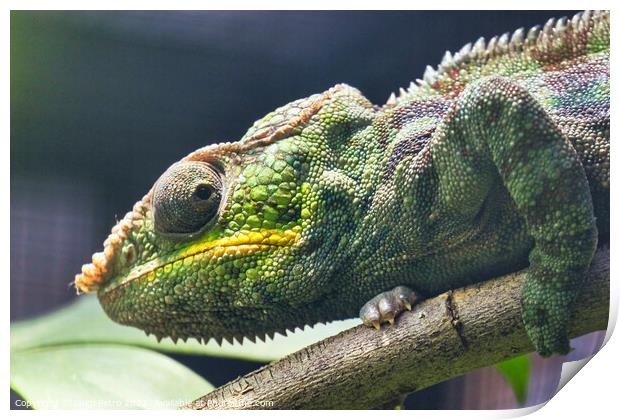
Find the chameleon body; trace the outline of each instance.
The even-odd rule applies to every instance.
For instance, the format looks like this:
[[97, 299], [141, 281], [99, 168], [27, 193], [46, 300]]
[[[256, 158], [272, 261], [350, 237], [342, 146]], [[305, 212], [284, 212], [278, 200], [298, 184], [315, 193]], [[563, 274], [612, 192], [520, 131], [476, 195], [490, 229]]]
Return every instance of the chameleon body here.
[[609, 13], [583, 12], [570, 19], [549, 20], [546, 25], [469, 44], [453, 56], [448, 52], [437, 69], [428, 68], [425, 76], [380, 107], [372, 105], [359, 91], [344, 84], [284, 106], [257, 121], [240, 141], [203, 147], [171, 166], [111, 232], [100, 251], [75, 279], [80, 291], [96, 291], [104, 309], [113, 320], [142, 329], [159, 337], [242, 340], [313, 323], [355, 317], [362, 306], [361, 318], [373, 326], [390, 320], [420, 296], [428, 296], [530, 266], [522, 294], [522, 318], [533, 345], [542, 356], [568, 352], [567, 322], [597, 245], [609, 237]]

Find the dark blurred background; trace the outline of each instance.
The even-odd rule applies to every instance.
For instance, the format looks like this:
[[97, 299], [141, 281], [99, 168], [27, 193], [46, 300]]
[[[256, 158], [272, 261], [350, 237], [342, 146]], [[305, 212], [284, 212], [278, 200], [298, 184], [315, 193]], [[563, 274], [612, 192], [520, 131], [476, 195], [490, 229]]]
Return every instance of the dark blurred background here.
[[[170, 164], [197, 148], [214, 142], [238, 140], [255, 120], [287, 102], [322, 91], [341, 81], [359, 88], [373, 103], [383, 104], [391, 92], [421, 76], [427, 63], [436, 67], [446, 49], [453, 51], [481, 36], [489, 37], [508, 31], [544, 23], [550, 17], [572, 16], [575, 11], [355, 12], [11, 12], [11, 317], [13, 321], [45, 313], [76, 298], [69, 283], [94, 251], [98, 251], [111, 226], [128, 211]], [[408, 408], [496, 408], [514, 406], [514, 398], [495, 370], [487, 369], [439, 385], [408, 398]], [[176, 358], [199, 372], [209, 371], [209, 380], [217, 386], [260, 365], [253, 363], [183, 356]], [[555, 387], [554, 377], [562, 363], [536, 359], [538, 379], [534, 378], [529, 403], [543, 401]], [[584, 340], [585, 347], [594, 347], [601, 339], [600, 334]]]

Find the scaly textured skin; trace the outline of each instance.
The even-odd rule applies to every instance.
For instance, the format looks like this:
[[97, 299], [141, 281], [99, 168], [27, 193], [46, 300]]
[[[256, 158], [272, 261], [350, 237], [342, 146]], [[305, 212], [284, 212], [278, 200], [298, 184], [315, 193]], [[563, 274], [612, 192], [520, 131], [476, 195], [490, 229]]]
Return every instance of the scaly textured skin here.
[[203, 147], [172, 166], [113, 230], [100, 251], [75, 279], [80, 291], [97, 291], [101, 304], [111, 319], [162, 336], [216, 340], [259, 336], [307, 324], [355, 316], [362, 305], [380, 293], [401, 285], [427, 296], [530, 266], [523, 292], [523, 321], [536, 350], [544, 356], [569, 351], [566, 328], [583, 277], [599, 241], [609, 240], [609, 13], [585, 12], [570, 19], [551, 20], [546, 26], [477, 42], [445, 57], [438, 70], [428, 69], [424, 78], [378, 109], [353, 88], [340, 84], [321, 94], [288, 104], [256, 122], [239, 142]]

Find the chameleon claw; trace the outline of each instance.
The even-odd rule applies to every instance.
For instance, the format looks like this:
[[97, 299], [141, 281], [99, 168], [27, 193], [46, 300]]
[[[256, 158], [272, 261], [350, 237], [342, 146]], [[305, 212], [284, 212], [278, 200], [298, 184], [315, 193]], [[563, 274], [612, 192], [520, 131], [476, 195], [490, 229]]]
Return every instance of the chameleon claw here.
[[410, 311], [415, 303], [420, 300], [420, 296], [407, 287], [403, 286], [399, 286], [391, 290], [380, 294], [366, 303], [360, 310], [360, 317], [365, 325], [374, 326], [378, 331], [380, 328], [380, 324], [384, 322], [394, 325], [396, 317], [405, 310]]

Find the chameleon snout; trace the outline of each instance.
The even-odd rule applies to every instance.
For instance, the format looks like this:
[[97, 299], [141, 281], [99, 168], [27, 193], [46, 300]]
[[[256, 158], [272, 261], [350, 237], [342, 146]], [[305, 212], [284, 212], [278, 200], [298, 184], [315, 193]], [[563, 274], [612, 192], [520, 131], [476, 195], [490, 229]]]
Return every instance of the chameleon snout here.
[[138, 201], [134, 206], [132, 211], [128, 212], [121, 221], [114, 226], [103, 244], [103, 251], [97, 252], [92, 255], [92, 262], [82, 266], [82, 271], [75, 276], [74, 284], [78, 293], [88, 293], [97, 291], [106, 281], [114, 276], [118, 265], [129, 266], [135, 262], [137, 258], [138, 251], [135, 244], [128, 239], [131, 232], [142, 228], [147, 210], [142, 201]]

